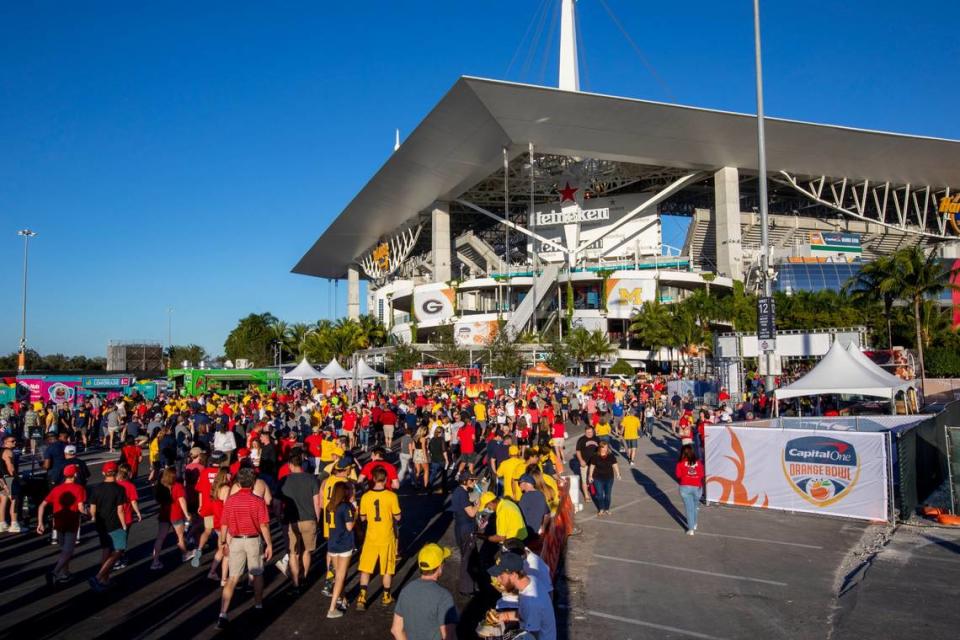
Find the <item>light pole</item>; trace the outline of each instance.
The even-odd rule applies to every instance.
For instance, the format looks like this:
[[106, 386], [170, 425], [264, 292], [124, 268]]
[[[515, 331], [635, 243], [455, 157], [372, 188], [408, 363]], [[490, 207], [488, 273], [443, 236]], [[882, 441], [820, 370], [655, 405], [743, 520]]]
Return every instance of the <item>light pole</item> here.
[[27, 294], [28, 272], [28, 254], [29, 240], [39, 234], [29, 229], [22, 229], [17, 232], [18, 235], [24, 238], [24, 254], [23, 277], [22, 308], [22, 331], [19, 346], [18, 369], [18, 373], [22, 373], [25, 371], [26, 357], [26, 316]]
[[173, 307], [167, 307], [166, 311], [168, 318], [167, 347], [168, 347], [167, 352], [168, 356], [167, 363], [168, 369], [172, 367], [172, 314], [174, 310]]
[[[757, 103], [758, 168], [759, 187], [761, 239], [761, 252], [760, 263], [763, 297], [769, 299], [772, 295], [771, 281], [769, 271], [769, 252], [767, 176], [765, 142], [763, 90], [761, 43], [760, 10], [759, 0], [753, 0], [755, 52], [756, 95]], [[775, 351], [765, 351], [762, 356], [765, 360], [766, 368], [765, 388], [768, 393], [772, 392], [774, 384], [774, 377], [771, 369]]]

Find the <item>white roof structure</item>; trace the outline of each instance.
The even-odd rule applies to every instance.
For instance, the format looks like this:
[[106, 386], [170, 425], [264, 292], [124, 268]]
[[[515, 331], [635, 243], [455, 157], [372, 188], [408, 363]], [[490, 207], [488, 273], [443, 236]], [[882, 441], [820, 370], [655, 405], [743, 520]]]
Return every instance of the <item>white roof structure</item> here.
[[[913, 382], [903, 380], [885, 372], [875, 365], [879, 371], [871, 369], [856, 356], [841, 345], [839, 341], [835, 341], [829, 351], [813, 369], [800, 379], [785, 387], [775, 390], [776, 400], [806, 396], [832, 394], [857, 395], [893, 399], [898, 392], [914, 387]], [[860, 353], [863, 360], [868, 359]]]
[[[386, 375], [375, 370], [367, 364], [362, 357], [357, 363], [356, 368], [356, 376], [358, 380], [364, 380], [387, 377]], [[346, 376], [353, 378], [355, 369], [351, 369]]]
[[320, 377], [331, 380], [346, 379], [352, 377], [338, 362], [334, 357], [323, 369], [320, 373]]
[[851, 342], [847, 347], [847, 351], [860, 363], [868, 369], [875, 372], [889, 380], [892, 385], [905, 382], [903, 379], [885, 370], [864, 354], [858, 346]]
[[307, 360], [305, 356], [302, 361], [291, 371], [283, 375], [283, 380], [292, 380], [305, 381], [315, 379], [322, 377], [321, 372], [317, 371]]

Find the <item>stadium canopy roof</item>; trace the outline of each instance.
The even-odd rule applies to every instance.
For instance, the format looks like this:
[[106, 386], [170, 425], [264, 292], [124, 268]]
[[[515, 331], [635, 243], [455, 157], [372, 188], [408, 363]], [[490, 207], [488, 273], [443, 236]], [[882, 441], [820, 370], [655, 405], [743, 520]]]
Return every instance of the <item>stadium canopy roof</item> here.
[[[536, 152], [685, 169], [713, 169], [726, 166], [757, 172], [756, 119], [750, 115], [462, 76], [292, 269], [296, 273], [331, 278], [344, 277], [347, 266], [381, 239], [437, 201], [452, 200], [502, 166], [502, 148], [506, 147], [512, 158], [526, 152], [529, 141], [534, 143]], [[860, 180], [960, 188], [960, 142], [940, 139], [767, 118], [766, 126], [768, 169], [771, 173], [783, 170], [799, 176], [833, 176]]]

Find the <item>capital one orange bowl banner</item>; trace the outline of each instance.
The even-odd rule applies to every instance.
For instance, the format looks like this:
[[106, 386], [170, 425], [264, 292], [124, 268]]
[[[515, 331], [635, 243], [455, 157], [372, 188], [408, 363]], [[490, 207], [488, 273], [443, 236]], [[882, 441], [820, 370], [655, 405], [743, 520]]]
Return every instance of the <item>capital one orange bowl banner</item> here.
[[886, 433], [822, 431], [719, 425], [708, 425], [706, 429], [706, 481], [707, 501], [716, 503], [786, 510], [879, 521], [888, 519], [888, 471]]

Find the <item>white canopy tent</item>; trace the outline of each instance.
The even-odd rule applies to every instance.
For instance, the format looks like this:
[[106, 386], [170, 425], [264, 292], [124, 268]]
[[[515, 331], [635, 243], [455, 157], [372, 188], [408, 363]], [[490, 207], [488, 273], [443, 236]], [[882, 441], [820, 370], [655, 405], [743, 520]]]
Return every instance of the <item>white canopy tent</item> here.
[[893, 402], [898, 394], [914, 387], [914, 382], [903, 380], [886, 372], [871, 362], [872, 368], [863, 361], [870, 361], [858, 349], [856, 354], [842, 346], [839, 341], [835, 341], [828, 352], [818, 364], [804, 376], [788, 386], [775, 390], [776, 401], [798, 397], [822, 395], [853, 395], [885, 398]]
[[309, 380], [316, 379], [322, 377], [321, 372], [316, 370], [305, 358], [291, 371], [283, 375], [283, 380], [295, 380], [303, 382]]
[[[908, 382], [885, 370], [864, 354], [860, 348], [852, 342], [847, 346], [847, 351], [860, 363], [865, 367], [889, 380], [892, 385], [903, 384], [901, 383]], [[910, 386], [915, 386], [911, 384]]]
[[356, 379], [361, 381], [379, 378], [386, 378], [386, 375], [375, 370], [367, 364], [362, 357], [357, 363], [355, 367], [350, 370], [347, 375], [352, 379]]
[[347, 379], [351, 377], [351, 374], [344, 369], [334, 357], [323, 369], [320, 373], [322, 378], [332, 380]]

